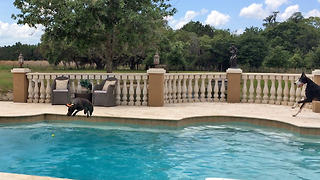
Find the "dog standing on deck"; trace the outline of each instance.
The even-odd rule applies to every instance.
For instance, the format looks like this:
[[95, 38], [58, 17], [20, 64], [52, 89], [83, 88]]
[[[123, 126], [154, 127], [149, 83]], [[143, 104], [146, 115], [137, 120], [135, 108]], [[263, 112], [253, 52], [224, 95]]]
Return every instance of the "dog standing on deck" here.
[[84, 110], [84, 114], [88, 115], [87, 116], [87, 117], [92, 116], [93, 111], [94, 109], [92, 103], [86, 99], [82, 98], [75, 98], [72, 102], [71, 104], [67, 104], [66, 106], [68, 107], [68, 111], [67, 115], [70, 116], [74, 116], [80, 111]]
[[294, 84], [298, 86], [299, 87], [301, 87], [305, 84], [307, 84], [307, 86], [305, 90], [305, 99], [296, 103], [292, 108], [293, 110], [297, 105], [298, 107], [298, 104], [302, 103], [298, 112], [294, 115], [291, 116], [296, 117], [301, 111], [305, 104], [306, 103], [310, 103], [314, 100], [320, 100], [320, 86], [316, 84], [310, 79], [306, 76], [304, 72], [303, 72], [301, 76]]

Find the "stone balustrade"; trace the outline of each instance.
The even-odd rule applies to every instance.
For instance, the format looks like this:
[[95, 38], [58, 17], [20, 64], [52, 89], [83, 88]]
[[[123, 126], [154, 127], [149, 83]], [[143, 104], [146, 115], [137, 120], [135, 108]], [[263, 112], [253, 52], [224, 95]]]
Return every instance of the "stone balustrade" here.
[[51, 86], [54, 79], [59, 76], [65, 76], [69, 78], [71, 82], [70, 84], [71, 98], [72, 100], [75, 96], [75, 93], [82, 93], [80, 82], [81, 79], [88, 79], [93, 85], [98, 84], [103, 80], [108, 77], [113, 76], [118, 79], [118, 86], [116, 86], [116, 101], [118, 105], [124, 105], [137, 106], [141, 105], [146, 106], [148, 101], [147, 98], [147, 93], [148, 77], [147, 73], [127, 73], [129, 74], [121, 73], [27, 73], [28, 84], [28, 95], [27, 102], [32, 103], [51, 103]]
[[226, 73], [166, 73], [164, 79], [164, 103], [174, 103], [195, 102], [226, 102], [226, 77]]
[[[305, 97], [305, 90], [306, 86], [303, 86], [303, 88], [299, 88], [293, 84], [302, 74], [289, 74], [267, 73], [242, 73], [242, 92], [241, 103], [261, 103], [266, 104], [287, 105], [292, 106], [295, 102], [299, 101]], [[311, 74], [306, 75], [311, 79], [313, 79], [313, 75]], [[313, 107], [310, 103], [309, 108]]]
[[[148, 106], [149, 76], [151, 75], [147, 73], [26, 73], [28, 91], [26, 101], [30, 103], [51, 103], [51, 86], [54, 79], [59, 76], [65, 76], [69, 77], [71, 84], [70, 88], [71, 92], [71, 99], [75, 98], [75, 93], [81, 93], [81, 89], [80, 80], [87, 79], [94, 85], [99, 83], [103, 80], [110, 76], [115, 76], [118, 80], [118, 84], [115, 91], [116, 101], [118, 105], [140, 106]], [[163, 84], [163, 104], [175, 103], [196, 102], [227, 102], [228, 93], [227, 88], [234, 89], [235, 85], [228, 83], [228, 73], [165, 73], [161, 82]], [[283, 105], [291, 106], [296, 102], [304, 99], [306, 86], [299, 88], [293, 84], [300, 76], [300, 74], [261, 73], [240, 73], [240, 103], [257, 103]], [[314, 79], [314, 74], [306, 74], [309, 78]], [[312, 104], [306, 106], [311, 108]], [[23, 102], [22, 99], [16, 102]], [[19, 84], [18, 80], [15, 84]], [[153, 88], [158, 88], [158, 85]]]

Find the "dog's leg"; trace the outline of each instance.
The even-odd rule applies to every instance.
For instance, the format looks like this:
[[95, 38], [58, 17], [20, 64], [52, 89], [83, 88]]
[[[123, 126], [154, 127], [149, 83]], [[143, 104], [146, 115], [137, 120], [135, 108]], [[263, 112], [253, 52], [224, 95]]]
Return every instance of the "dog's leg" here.
[[298, 102], [296, 102], [292, 107], [292, 109], [294, 109], [298, 106]]
[[307, 102], [303, 102], [303, 103], [300, 108], [298, 112], [295, 114], [291, 116], [296, 117], [300, 112], [301, 114], [301, 111], [303, 107], [306, 103]]
[[[310, 102], [307, 100], [302, 101], [303, 104], [301, 106], [298, 112], [294, 115], [291, 116], [295, 117], [301, 112], [303, 107], [304, 107], [305, 103]], [[300, 102], [299, 100], [298, 104]]]
[[72, 116], [75, 116], [79, 111], [80, 110], [76, 110], [73, 114]]

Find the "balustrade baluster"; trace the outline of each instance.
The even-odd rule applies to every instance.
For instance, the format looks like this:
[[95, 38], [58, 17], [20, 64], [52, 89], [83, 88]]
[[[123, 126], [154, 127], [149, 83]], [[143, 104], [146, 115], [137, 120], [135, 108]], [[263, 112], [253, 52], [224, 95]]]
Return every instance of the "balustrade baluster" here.
[[116, 87], [116, 101], [117, 105], [121, 105], [121, 95], [120, 97], [121, 91], [121, 83], [122, 75], [116, 75], [115, 78], [117, 78], [118, 82], [116, 83], [118, 83]]
[[71, 98], [71, 102], [75, 97], [75, 91], [76, 93], [75, 88], [75, 76], [76, 75], [72, 74], [69, 76], [70, 80], [69, 78], [70, 82], [70, 88]]
[[143, 87], [144, 85], [143, 90], [143, 100], [142, 105], [145, 106], [146, 106], [148, 101], [147, 92], [147, 81], [148, 77], [149, 76], [145, 75], [142, 77], [144, 82]]
[[173, 90], [172, 89], [172, 82], [173, 76], [171, 75], [167, 75], [169, 76], [168, 81], [168, 103], [173, 103], [172, 94]]
[[33, 101], [34, 103], [38, 103], [39, 101], [39, 87], [38, 82], [39, 84], [38, 79], [39, 79], [38, 75], [34, 75], [33, 78], [34, 84], [35, 82], [34, 91], [34, 97]]
[[214, 87], [214, 102], [219, 102], [219, 84], [218, 86], [220, 75], [215, 75], [215, 77], [214, 82], [215, 80]]
[[200, 76], [201, 75], [195, 75], [195, 79], [194, 94], [194, 98], [195, 102], [200, 102], [199, 95], [199, 87], [198, 83]]
[[122, 93], [123, 96], [122, 97], [121, 105], [125, 105], [129, 104], [127, 102], [128, 98], [127, 100], [128, 97], [127, 96], [128, 92], [126, 91], [128, 91], [127, 86], [127, 75], [123, 75], [122, 78], [123, 82]]
[[269, 96], [269, 90], [268, 83], [269, 79], [267, 78], [270, 76], [266, 75], [263, 75], [264, 84], [263, 93], [263, 99], [262, 103], [265, 104], [269, 103], [268, 102]]
[[195, 75], [189, 75], [188, 88], [188, 102], [194, 102], [194, 99], [192, 97], [192, 91], [193, 93], [192, 84], [192, 80], [194, 76]]
[[47, 81], [46, 90], [46, 98], [45, 103], [50, 103], [51, 101], [51, 88], [50, 79], [51, 79], [50, 75], [45, 75], [46, 83]]
[[128, 75], [128, 78], [130, 82], [129, 91], [129, 101], [128, 105], [133, 106], [134, 104], [134, 90], [133, 86], [134, 80], [134, 75]]
[[177, 80], [178, 76], [176, 75], [171, 75], [173, 76], [172, 79], [172, 103], [176, 103], [177, 101]]
[[275, 86], [275, 75], [270, 75], [271, 85], [270, 93], [270, 97], [269, 104], [274, 104], [275, 102], [275, 95], [276, 91]]
[[213, 75], [208, 75], [208, 79], [207, 92], [207, 100], [208, 102], [212, 102], [213, 101], [212, 96], [212, 86], [211, 82], [213, 79]]
[[141, 77], [142, 76], [138, 75], [135, 77], [136, 79], [137, 84], [136, 89], [136, 100], [135, 104], [136, 106], [140, 106], [141, 104], [141, 89], [140, 85]]
[[187, 94], [187, 83], [188, 75], [183, 75], [183, 79], [182, 94], [182, 102], [187, 102], [187, 98], [186, 100]]
[[42, 103], [46, 102], [45, 101], [45, 92], [46, 94], [44, 83], [44, 75], [39, 75], [40, 85], [40, 98], [39, 102]]
[[220, 102], [225, 102], [226, 101], [225, 96], [225, 82], [226, 76], [224, 73], [222, 76], [221, 74], [221, 79], [222, 83], [221, 84], [221, 91], [220, 89], [221, 93], [220, 98]]
[[33, 75], [29, 75], [28, 73], [27, 77], [29, 81], [28, 90], [28, 98], [27, 102], [30, 103], [34, 102], [33, 101], [34, 94], [33, 90], [33, 86], [32, 82], [33, 78]]
[[166, 75], [163, 77], [165, 77], [164, 82], [164, 101], [165, 105], [167, 103], [169, 103], [168, 100], [168, 77], [170, 76]]
[[182, 84], [183, 75], [176, 76], [178, 77], [178, 88], [177, 92], [178, 90], [177, 95], [177, 102], [179, 103], [183, 102], [182, 99], [182, 94], [181, 96], [182, 91], [182, 87], [181, 82]]
[[205, 89], [206, 91], [205, 85], [206, 75], [200, 75], [201, 82], [200, 93], [200, 100], [201, 102], [205, 102], [206, 101], [205, 94]]
[[77, 83], [77, 91], [76, 92], [78, 93], [82, 93], [82, 89], [80, 83], [82, 76], [80, 75], [76, 75]]
[[242, 76], [243, 82], [243, 84], [242, 95], [243, 93], [242, 97], [242, 101], [240, 102], [246, 103], [247, 101], [247, 79], [248, 75], [243, 74]]
[[289, 76], [283, 76], [283, 79], [285, 83], [285, 86], [283, 92], [283, 102], [280, 104], [284, 105], [288, 105], [289, 96], [288, 98], [289, 93], [288, 82], [289, 82], [288, 77]]
[[289, 101], [291, 101], [287, 104], [290, 106], [293, 106], [295, 101], [295, 94], [296, 96], [294, 81], [295, 77], [293, 76], [289, 76], [290, 84], [290, 97]]
[[276, 103], [274, 104], [280, 105], [282, 101], [282, 92], [283, 94], [282, 89], [282, 77], [281, 75], [277, 75], [276, 78], [276, 79], [278, 82], [277, 94]]
[[256, 92], [256, 96], [255, 103], [261, 103], [261, 75], [256, 75], [257, 85]]
[[249, 89], [249, 98], [248, 102], [251, 103], [255, 102], [254, 101], [254, 75], [249, 75], [250, 84]]

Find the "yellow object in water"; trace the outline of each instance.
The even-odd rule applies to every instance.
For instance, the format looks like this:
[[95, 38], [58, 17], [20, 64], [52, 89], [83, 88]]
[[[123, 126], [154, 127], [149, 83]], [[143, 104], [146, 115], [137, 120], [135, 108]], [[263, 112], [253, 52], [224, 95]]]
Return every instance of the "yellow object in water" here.
[[53, 137], [56, 135], [52, 134], [52, 138]]

